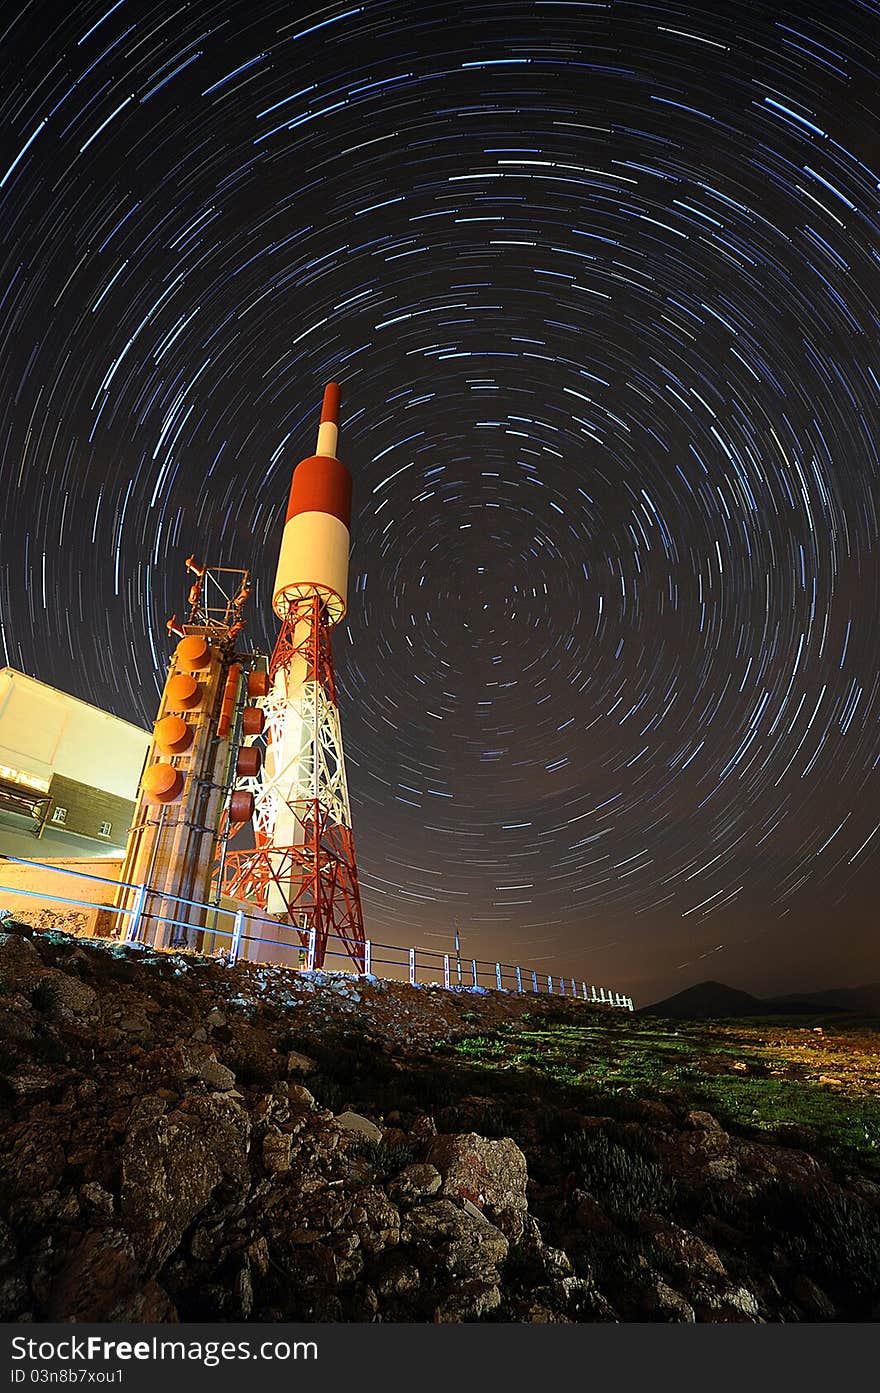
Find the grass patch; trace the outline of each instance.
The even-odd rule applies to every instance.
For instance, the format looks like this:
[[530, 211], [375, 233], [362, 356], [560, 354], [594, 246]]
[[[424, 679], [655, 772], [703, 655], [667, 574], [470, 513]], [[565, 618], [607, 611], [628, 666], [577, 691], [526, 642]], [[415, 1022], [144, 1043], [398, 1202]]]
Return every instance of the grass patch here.
[[858, 1161], [880, 1171], [880, 1063], [877, 1022], [828, 1020], [819, 1028], [776, 1018], [734, 1022], [660, 1022], [651, 1018], [611, 1022], [603, 1016], [579, 1024], [548, 1022], [547, 1013], [533, 1013], [519, 1025], [462, 1039], [453, 1047], [460, 1057], [494, 1078], [496, 1092], [505, 1074], [531, 1075], [533, 1087], [551, 1083], [583, 1093], [585, 1105], [605, 1104], [613, 1116], [616, 1097], [673, 1098], [680, 1107], [711, 1110], [727, 1127], [768, 1132], [785, 1142], [787, 1129], [809, 1128], [831, 1160]]

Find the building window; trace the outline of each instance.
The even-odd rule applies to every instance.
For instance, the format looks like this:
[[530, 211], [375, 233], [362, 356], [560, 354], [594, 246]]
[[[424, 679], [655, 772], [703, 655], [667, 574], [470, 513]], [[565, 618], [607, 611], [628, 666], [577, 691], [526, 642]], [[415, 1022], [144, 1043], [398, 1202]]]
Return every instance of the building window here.
[[105, 821], [100, 824], [100, 835], [104, 837], [109, 837], [112, 830], [112, 825], [110, 821]]
[[58, 824], [62, 824], [66, 823], [67, 817], [67, 809], [64, 807], [56, 806], [52, 813], [51, 822]]

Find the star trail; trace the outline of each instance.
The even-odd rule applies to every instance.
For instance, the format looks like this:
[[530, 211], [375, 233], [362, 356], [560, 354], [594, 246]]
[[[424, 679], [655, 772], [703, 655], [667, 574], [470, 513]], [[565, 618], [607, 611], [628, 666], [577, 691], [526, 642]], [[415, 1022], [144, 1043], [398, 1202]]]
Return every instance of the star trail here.
[[876, 977], [872, 900], [880, 871], [880, 683], [877, 672], [880, 326], [880, 9], [866, 0], [786, 5], [490, 0], [465, 7], [391, 0], [322, 4], [116, 1], [66, 7], [36, 1], [3, 9], [0, 145], [2, 394], [0, 398], [0, 660], [144, 726], [151, 725], [168, 655], [164, 621], [184, 604], [186, 555], [254, 570], [249, 637], [272, 648], [271, 587], [292, 467], [311, 450], [323, 383], [342, 382], [340, 453], [355, 478], [349, 615], [334, 642], [367, 935], [405, 945], [461, 930], [463, 955], [532, 963], [627, 990], [643, 1001], [711, 975], [758, 992], [835, 985]]

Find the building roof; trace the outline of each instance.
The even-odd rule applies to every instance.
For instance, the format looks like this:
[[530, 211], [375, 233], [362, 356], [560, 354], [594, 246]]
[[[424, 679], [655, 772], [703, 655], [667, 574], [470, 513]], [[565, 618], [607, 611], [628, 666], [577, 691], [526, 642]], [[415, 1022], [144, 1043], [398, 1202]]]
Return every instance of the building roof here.
[[133, 798], [151, 736], [149, 732], [93, 705], [9, 667], [0, 668], [0, 764], [45, 780], [59, 774], [128, 799]]

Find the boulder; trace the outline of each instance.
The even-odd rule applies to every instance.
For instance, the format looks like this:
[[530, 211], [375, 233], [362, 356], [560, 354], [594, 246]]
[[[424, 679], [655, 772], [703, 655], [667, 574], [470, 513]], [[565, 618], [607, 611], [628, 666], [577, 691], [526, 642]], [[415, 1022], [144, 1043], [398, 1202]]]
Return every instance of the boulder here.
[[687, 1126], [693, 1130], [716, 1132], [723, 1132], [721, 1125], [713, 1115], [707, 1111], [693, 1110], [687, 1114], [686, 1121]]
[[400, 1236], [400, 1215], [398, 1210], [382, 1189], [376, 1186], [366, 1186], [356, 1192], [346, 1222], [354, 1227], [361, 1249], [368, 1254], [375, 1254], [398, 1244]]
[[310, 1110], [315, 1108], [316, 1104], [314, 1096], [305, 1086], [297, 1084], [290, 1084], [288, 1091], [288, 1101], [291, 1107], [297, 1110]]
[[662, 1278], [658, 1277], [642, 1296], [642, 1309], [650, 1319], [661, 1321], [688, 1323], [695, 1323], [695, 1313], [693, 1307], [680, 1292], [669, 1286]]
[[800, 1273], [794, 1280], [792, 1287], [792, 1293], [795, 1299], [810, 1319], [821, 1321], [834, 1321], [836, 1317], [836, 1311], [833, 1303], [823, 1290], [810, 1278], [806, 1274]]
[[716, 1250], [695, 1234], [655, 1214], [643, 1215], [640, 1225], [642, 1233], [649, 1237], [656, 1258], [673, 1269], [687, 1274], [700, 1273], [726, 1276], [726, 1270]]
[[704, 1294], [701, 1303], [696, 1304], [696, 1313], [699, 1319], [725, 1323], [758, 1323], [760, 1319], [759, 1314], [759, 1304], [755, 1295], [744, 1285], [735, 1286], [731, 1285], [711, 1294]]
[[405, 1295], [418, 1290], [421, 1280], [418, 1268], [412, 1264], [395, 1259], [382, 1270], [377, 1281], [376, 1288], [381, 1295], [388, 1296], [398, 1296]]
[[431, 1146], [426, 1159], [439, 1170], [443, 1178], [442, 1193], [469, 1199], [502, 1231], [510, 1242], [517, 1243], [522, 1235], [527, 1204], [526, 1194], [527, 1170], [525, 1156], [511, 1138], [488, 1139], [475, 1133], [438, 1136]]
[[211, 1088], [221, 1092], [228, 1091], [234, 1088], [236, 1081], [236, 1077], [232, 1070], [222, 1064], [214, 1058], [210, 1058], [203, 1061], [199, 1067], [198, 1077]]
[[401, 1237], [411, 1247], [416, 1267], [430, 1275], [423, 1282], [422, 1289], [439, 1297], [432, 1310], [432, 1319], [441, 1322], [473, 1320], [497, 1308], [500, 1303], [500, 1267], [507, 1255], [508, 1243], [503, 1233], [483, 1218], [474, 1218], [448, 1199], [438, 1199], [417, 1207], [409, 1212]]
[[348, 1110], [336, 1116], [336, 1121], [345, 1131], [357, 1134], [375, 1142], [382, 1141], [382, 1130], [374, 1122], [350, 1110]]
[[431, 1164], [411, 1164], [403, 1169], [387, 1186], [387, 1191], [391, 1199], [398, 1205], [411, 1205], [437, 1193], [442, 1183], [441, 1173]]
[[48, 1312], [49, 1320], [114, 1321], [145, 1323], [177, 1322], [177, 1313], [167, 1294], [155, 1281], [144, 1278], [132, 1237], [120, 1228], [110, 1228], [88, 1231], [69, 1255], [49, 1295]]
[[290, 1170], [292, 1137], [273, 1129], [265, 1134], [262, 1145], [262, 1158], [264, 1167], [269, 1175], [285, 1174]]
[[190, 1108], [136, 1123], [129, 1132], [122, 1150], [121, 1213], [138, 1232], [145, 1268], [155, 1272], [175, 1249], [189, 1225], [207, 1205], [215, 1188], [225, 1178], [240, 1184], [248, 1173], [246, 1153], [249, 1137], [248, 1117], [234, 1101], [215, 1096], [188, 1100]]
[[290, 1051], [287, 1055], [286, 1066], [287, 1074], [299, 1077], [305, 1077], [313, 1073], [317, 1066], [314, 1060], [297, 1051]]

